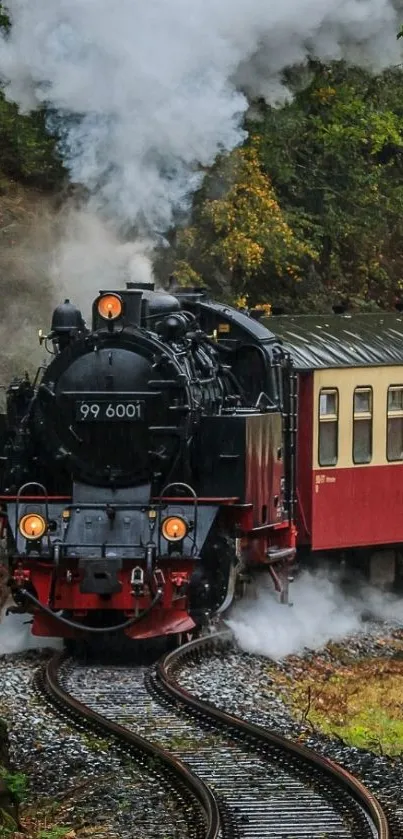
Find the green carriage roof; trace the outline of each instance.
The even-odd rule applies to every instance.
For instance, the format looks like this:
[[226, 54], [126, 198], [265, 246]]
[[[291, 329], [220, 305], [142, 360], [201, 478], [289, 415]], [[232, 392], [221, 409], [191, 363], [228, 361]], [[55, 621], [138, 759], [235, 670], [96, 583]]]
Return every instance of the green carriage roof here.
[[285, 348], [291, 353], [296, 368], [302, 370], [336, 368], [396, 365], [403, 364], [403, 313], [373, 313], [318, 315], [273, 316], [261, 319], [261, 323], [281, 340]]

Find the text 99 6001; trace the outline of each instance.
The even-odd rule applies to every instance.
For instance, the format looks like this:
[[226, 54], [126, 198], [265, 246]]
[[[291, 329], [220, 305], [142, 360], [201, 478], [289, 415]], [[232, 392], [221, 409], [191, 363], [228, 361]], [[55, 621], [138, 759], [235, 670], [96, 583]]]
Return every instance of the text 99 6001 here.
[[144, 402], [140, 401], [124, 400], [115, 401], [109, 400], [88, 400], [84, 401], [76, 401], [75, 417], [76, 421], [85, 421], [89, 422], [98, 421], [131, 421], [142, 420], [144, 417]]

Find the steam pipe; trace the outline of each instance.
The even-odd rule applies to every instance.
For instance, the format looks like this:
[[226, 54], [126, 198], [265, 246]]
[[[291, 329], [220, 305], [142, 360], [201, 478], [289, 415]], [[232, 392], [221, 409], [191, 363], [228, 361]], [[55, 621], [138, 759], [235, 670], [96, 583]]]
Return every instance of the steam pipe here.
[[55, 614], [51, 609], [44, 605], [33, 595], [25, 589], [19, 589], [18, 593], [25, 597], [44, 613], [54, 619], [71, 628], [95, 634], [104, 633], [111, 633], [123, 630], [131, 626], [145, 618], [157, 604], [161, 599], [163, 592], [159, 587], [150, 605], [142, 614], [129, 619], [123, 623], [112, 626], [102, 627], [90, 627], [84, 624], [81, 624]]

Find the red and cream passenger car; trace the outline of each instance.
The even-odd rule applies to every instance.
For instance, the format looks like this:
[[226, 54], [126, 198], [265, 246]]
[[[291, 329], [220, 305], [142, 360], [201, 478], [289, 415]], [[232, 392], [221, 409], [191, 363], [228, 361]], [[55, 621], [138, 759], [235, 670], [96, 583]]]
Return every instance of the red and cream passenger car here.
[[397, 313], [374, 314], [370, 313], [321, 316], [283, 316], [270, 318], [270, 327], [281, 339], [292, 356], [298, 376], [298, 415], [296, 487], [298, 539], [300, 547], [321, 553], [335, 550], [349, 560], [364, 560], [373, 582], [392, 582], [402, 564], [403, 550], [403, 317]]

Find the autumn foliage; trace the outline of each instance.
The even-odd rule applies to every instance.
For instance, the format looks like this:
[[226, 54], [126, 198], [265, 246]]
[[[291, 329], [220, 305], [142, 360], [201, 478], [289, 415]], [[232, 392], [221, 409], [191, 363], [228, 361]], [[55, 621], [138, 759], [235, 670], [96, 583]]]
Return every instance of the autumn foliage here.
[[[304, 257], [315, 258], [316, 254], [312, 247], [298, 238], [287, 221], [278, 201], [268, 174], [263, 171], [259, 157], [258, 142], [255, 138], [248, 146], [238, 149], [220, 160], [207, 176], [201, 201], [193, 225], [177, 231], [176, 243], [176, 259], [173, 267], [176, 278], [185, 285], [203, 282], [206, 277], [230, 297], [246, 294], [256, 302], [265, 292], [257, 287], [253, 293], [253, 279], [264, 271], [287, 275], [295, 281], [300, 279]], [[221, 195], [215, 197], [217, 189]]]

